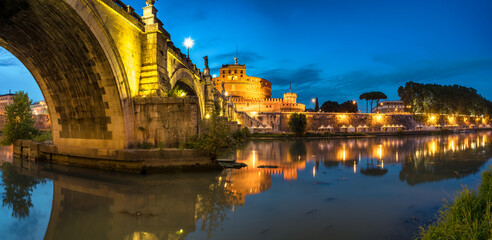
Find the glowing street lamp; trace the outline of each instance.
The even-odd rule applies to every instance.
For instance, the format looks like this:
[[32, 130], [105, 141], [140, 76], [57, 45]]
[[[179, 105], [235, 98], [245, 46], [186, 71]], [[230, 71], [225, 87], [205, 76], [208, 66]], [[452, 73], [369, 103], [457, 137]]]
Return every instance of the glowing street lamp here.
[[189, 49], [193, 47], [195, 42], [191, 37], [187, 37], [189, 38], [186, 38], [183, 44], [187, 49], [187, 54], [189, 59]]

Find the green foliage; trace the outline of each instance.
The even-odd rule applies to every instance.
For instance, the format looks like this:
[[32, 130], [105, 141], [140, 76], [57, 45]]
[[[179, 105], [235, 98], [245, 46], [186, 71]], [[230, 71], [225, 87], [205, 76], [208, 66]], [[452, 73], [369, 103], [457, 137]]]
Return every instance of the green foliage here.
[[187, 92], [181, 89], [177, 86], [172, 89], [171, 89], [167, 92], [167, 96], [170, 97], [185, 97], [187, 94]]
[[421, 228], [418, 239], [490, 239], [492, 235], [492, 168], [482, 173], [482, 181], [478, 193], [465, 189], [458, 195], [455, 198], [453, 203], [449, 203], [440, 211], [437, 223], [429, 226], [428, 229]]
[[251, 135], [249, 128], [245, 126], [245, 128], [244, 126], [241, 130], [243, 134], [243, 136], [248, 137]]
[[456, 85], [421, 84], [412, 82], [407, 82], [403, 88], [403, 86], [399, 87], [398, 92], [399, 96], [406, 106], [410, 106], [409, 112], [418, 113], [429, 113], [452, 114], [477, 115], [490, 115], [492, 112], [492, 103], [479, 95], [475, 89]]
[[21, 92], [17, 92], [13, 99], [13, 103], [5, 107], [6, 119], [3, 131], [3, 138], [1, 142], [2, 145], [8, 145], [13, 144], [16, 140], [21, 139], [32, 139], [36, 135], [37, 131], [34, 127], [34, 120], [31, 111], [30, 106], [32, 102], [29, 98], [27, 93]]
[[34, 139], [34, 141], [42, 143], [52, 143], [52, 132], [50, 131], [46, 131], [44, 132], [40, 132]]
[[293, 132], [298, 136], [300, 136], [304, 135], [305, 131], [306, 131], [307, 123], [306, 115], [301, 113], [292, 113], [289, 119], [288, 125], [289, 123], [289, 129]]
[[215, 160], [219, 154], [226, 152], [229, 150], [236, 148], [239, 143], [244, 139], [244, 135], [241, 130], [233, 131], [227, 119], [227, 118], [219, 116], [220, 110], [216, 109], [209, 119], [201, 122], [201, 125], [204, 131], [199, 135], [194, 136], [190, 141], [186, 142], [183, 146], [185, 148], [198, 149], [203, 152], [210, 155], [213, 160]]
[[340, 104], [338, 102], [332, 101], [327, 101], [323, 103], [320, 109], [324, 112], [337, 112], [356, 113], [358, 110], [358, 105], [352, 101], [347, 101]]

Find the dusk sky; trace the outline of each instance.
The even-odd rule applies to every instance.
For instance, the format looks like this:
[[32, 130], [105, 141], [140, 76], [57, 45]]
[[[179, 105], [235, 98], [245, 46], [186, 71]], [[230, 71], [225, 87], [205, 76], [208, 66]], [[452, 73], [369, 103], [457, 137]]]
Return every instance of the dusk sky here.
[[[492, 0], [461, 1], [447, 0], [418, 1], [316, 0], [299, 1], [231, 0], [159, 0], [156, 4], [158, 16], [164, 23], [164, 27], [171, 35], [171, 40], [185, 52], [182, 43], [187, 36], [193, 38], [196, 44], [190, 51], [191, 60], [203, 69], [203, 56], [208, 55], [213, 74], [219, 74], [218, 70], [222, 64], [232, 64], [238, 46], [239, 52], [239, 63], [246, 64], [248, 75], [264, 78], [272, 82], [273, 97], [282, 97], [282, 93], [289, 91], [289, 83], [292, 82], [292, 90], [298, 94], [298, 101], [313, 107], [310, 98], [319, 97], [320, 104], [327, 100], [342, 101], [356, 99], [362, 93], [369, 91], [383, 91], [390, 100], [398, 100], [397, 88], [409, 80], [421, 83], [457, 84], [473, 87], [487, 99], [492, 100]], [[22, 90], [28, 91], [33, 100], [43, 99], [34, 79], [23, 65], [5, 50], [0, 48], [0, 75], [1, 93]], [[122, 0], [141, 13], [146, 0]], [[365, 103], [360, 102], [359, 108], [365, 111]]]

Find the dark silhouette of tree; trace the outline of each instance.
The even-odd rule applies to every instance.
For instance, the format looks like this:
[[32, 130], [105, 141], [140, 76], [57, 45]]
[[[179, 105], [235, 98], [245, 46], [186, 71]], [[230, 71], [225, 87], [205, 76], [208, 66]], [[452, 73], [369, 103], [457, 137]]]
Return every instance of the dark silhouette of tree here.
[[319, 110], [319, 106], [318, 99], [316, 96], [315, 105], [314, 112], [318, 112]]
[[327, 101], [323, 103], [320, 109], [324, 112], [338, 112], [338, 108], [339, 106], [338, 102], [331, 101]]
[[31, 198], [32, 191], [35, 189], [37, 184], [46, 182], [45, 180], [32, 177], [18, 173], [13, 165], [9, 163], [3, 163], [1, 167], [2, 173], [2, 180], [4, 189], [4, 193], [2, 196], [2, 205], [7, 207], [12, 210], [12, 216], [21, 219], [29, 216], [30, 212], [30, 207], [33, 206]]
[[352, 101], [348, 100], [350, 101], [343, 102], [342, 104], [338, 104], [338, 102], [331, 101], [327, 101], [323, 103], [320, 109], [324, 112], [337, 112], [356, 113], [358, 110], [358, 105]]
[[370, 112], [367, 109], [368, 102], [370, 102], [371, 107], [371, 111], [372, 113], [373, 106], [373, 102], [376, 101], [376, 106], [378, 105], [380, 100], [383, 99], [387, 99], [387, 97], [384, 93], [380, 92], [368, 92], [360, 95], [359, 99], [362, 100], [366, 100], [366, 112]]
[[358, 107], [356, 102], [355, 105], [353, 101], [346, 101], [339, 105], [339, 107], [338, 112], [355, 113], [358, 111]]

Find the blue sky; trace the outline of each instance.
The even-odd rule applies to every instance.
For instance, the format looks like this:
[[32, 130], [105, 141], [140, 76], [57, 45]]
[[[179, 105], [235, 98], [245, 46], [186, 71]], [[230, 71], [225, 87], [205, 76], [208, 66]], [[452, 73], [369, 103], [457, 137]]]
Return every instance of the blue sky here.
[[[223, 64], [232, 64], [238, 45], [240, 62], [248, 67], [248, 75], [265, 78], [273, 83], [273, 97], [281, 97], [283, 92], [288, 91], [290, 82], [300, 101], [311, 107], [310, 99], [318, 96], [320, 103], [328, 100], [343, 101], [357, 98], [361, 93], [369, 91], [383, 91], [391, 99], [398, 99], [397, 88], [408, 81], [443, 84], [458, 84], [476, 88], [485, 98], [492, 99], [492, 1], [486, 0], [460, 1], [453, 0], [411, 1], [389, 0], [307, 0], [303, 1], [283, 0], [237, 0], [233, 1], [217, 0], [159, 0], [156, 4], [158, 16], [164, 23], [164, 27], [171, 35], [171, 40], [185, 52], [182, 42], [191, 35], [196, 44], [190, 51], [191, 57], [198, 67], [203, 68], [203, 56], [208, 55], [213, 73], [218, 74], [218, 68]], [[34, 100], [43, 99], [39, 89], [27, 70], [13, 57], [2, 48], [0, 52], [0, 82], [2, 91], [26, 89]], [[123, 0], [127, 4], [132, 5], [140, 14], [145, 0]], [[365, 103], [361, 103], [360, 108], [365, 110]]]

